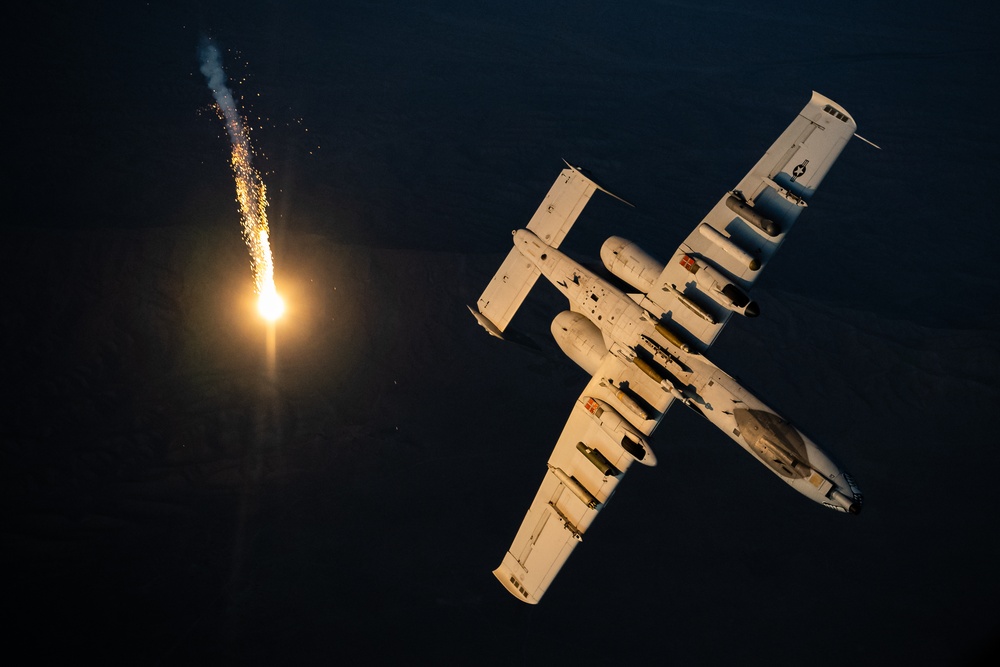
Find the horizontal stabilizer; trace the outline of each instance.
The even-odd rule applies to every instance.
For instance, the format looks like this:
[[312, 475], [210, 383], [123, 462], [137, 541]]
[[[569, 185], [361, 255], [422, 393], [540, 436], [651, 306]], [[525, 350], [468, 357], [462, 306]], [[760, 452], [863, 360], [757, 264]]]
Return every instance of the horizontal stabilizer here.
[[589, 201], [598, 186], [583, 173], [571, 166], [561, 172], [526, 227], [548, 245], [557, 249]]
[[503, 338], [502, 334], [540, 275], [539, 271], [532, 262], [522, 255], [518, 249], [513, 247], [477, 302], [479, 313], [473, 312], [480, 324], [492, 335]]
[[468, 308], [482, 327], [491, 335], [501, 339], [504, 339], [502, 332], [486, 317], [469, 306]]

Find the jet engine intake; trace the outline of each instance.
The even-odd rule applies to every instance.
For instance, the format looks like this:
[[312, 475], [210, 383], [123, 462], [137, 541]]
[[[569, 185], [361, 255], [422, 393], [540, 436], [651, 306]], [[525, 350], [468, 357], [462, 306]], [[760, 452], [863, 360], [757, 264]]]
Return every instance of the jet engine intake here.
[[606, 240], [601, 249], [600, 254], [603, 263], [612, 274], [621, 279], [644, 294], [649, 293], [664, 269], [664, 265], [655, 260], [635, 244], [621, 237], [613, 236]]

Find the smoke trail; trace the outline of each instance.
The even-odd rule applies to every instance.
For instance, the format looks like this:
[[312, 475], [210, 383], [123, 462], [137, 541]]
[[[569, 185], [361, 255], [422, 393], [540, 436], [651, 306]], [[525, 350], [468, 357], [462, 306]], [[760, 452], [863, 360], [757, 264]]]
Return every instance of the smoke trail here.
[[259, 295], [259, 307], [262, 314], [272, 320], [280, 314], [281, 303], [275, 289], [273, 278], [273, 262], [268, 238], [269, 231], [266, 213], [267, 202], [265, 186], [259, 173], [252, 165], [249, 135], [227, 84], [227, 80], [218, 49], [209, 40], [203, 40], [199, 48], [200, 70], [204, 75], [215, 99], [217, 112], [224, 123], [232, 146], [231, 164], [236, 181], [237, 201], [240, 207], [244, 238], [250, 253], [255, 290]]

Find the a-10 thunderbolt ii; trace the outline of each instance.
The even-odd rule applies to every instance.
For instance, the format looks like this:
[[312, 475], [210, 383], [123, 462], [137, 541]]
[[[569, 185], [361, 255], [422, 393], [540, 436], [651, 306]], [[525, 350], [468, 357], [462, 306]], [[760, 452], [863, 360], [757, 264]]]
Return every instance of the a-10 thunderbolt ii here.
[[652, 467], [656, 460], [649, 438], [675, 400], [698, 412], [799, 493], [834, 510], [858, 514], [863, 496], [854, 481], [820, 447], [704, 355], [733, 313], [752, 318], [760, 312], [747, 293], [780, 246], [794, 223], [857, 127], [843, 107], [815, 92], [810, 101], [738, 185], [724, 195], [663, 265], [628, 240], [611, 236], [599, 251], [606, 269], [636, 290], [627, 294], [557, 249], [596, 189], [605, 190], [568, 163], [527, 225], [513, 233], [514, 246], [471, 311], [489, 334], [500, 337], [540, 274], [545, 276], [569, 300], [570, 308], [556, 316], [550, 329], [561, 349], [592, 377], [577, 400], [549, 458], [542, 483], [495, 576], [520, 601], [537, 603], [634, 461]]

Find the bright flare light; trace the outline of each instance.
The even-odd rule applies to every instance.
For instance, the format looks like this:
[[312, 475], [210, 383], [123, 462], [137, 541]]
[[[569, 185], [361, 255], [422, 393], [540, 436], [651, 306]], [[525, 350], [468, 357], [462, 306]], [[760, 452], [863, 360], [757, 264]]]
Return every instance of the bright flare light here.
[[274, 283], [274, 270], [268, 233], [266, 189], [259, 172], [252, 166], [252, 151], [248, 131], [242, 120], [231, 93], [226, 84], [226, 75], [221, 65], [219, 53], [214, 44], [204, 43], [201, 50], [202, 63], [201, 70], [206, 77], [216, 102], [216, 110], [224, 123], [232, 145], [231, 163], [236, 183], [237, 200], [240, 210], [243, 229], [243, 237], [249, 250], [255, 290], [258, 295], [258, 310], [265, 319], [272, 322], [281, 316], [284, 310], [284, 302], [277, 293]]
[[[265, 228], [259, 231], [256, 244], [247, 243], [251, 250], [252, 257], [258, 256], [260, 261], [252, 262], [254, 267], [255, 285], [259, 295], [258, 302], [258, 310], [265, 319], [272, 322], [280, 318], [284, 311], [285, 307], [284, 301], [276, 291], [273, 278], [273, 262], [268, 237], [265, 217]], [[258, 253], [254, 254], [254, 246], [259, 248]]]
[[274, 291], [260, 293], [258, 301], [258, 311], [264, 318], [272, 322], [280, 318], [284, 311], [285, 305], [282, 298]]

